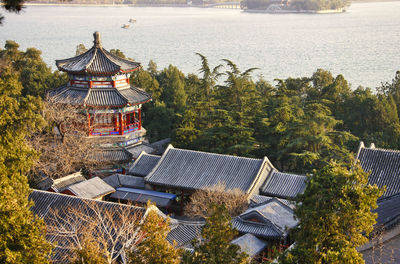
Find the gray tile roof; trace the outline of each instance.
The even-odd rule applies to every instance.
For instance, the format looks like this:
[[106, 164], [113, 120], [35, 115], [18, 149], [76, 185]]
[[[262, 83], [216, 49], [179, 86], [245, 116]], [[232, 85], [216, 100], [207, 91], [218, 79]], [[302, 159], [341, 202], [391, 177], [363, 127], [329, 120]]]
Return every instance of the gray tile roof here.
[[121, 72], [128, 72], [136, 70], [140, 67], [140, 63], [125, 59], [120, 58], [117, 56], [112, 54], [103, 48], [101, 44], [100, 38], [100, 34], [97, 32], [95, 32], [94, 37], [95, 37], [94, 46], [86, 52], [78, 56], [67, 59], [61, 60], [56, 60], [56, 64], [59, 70], [65, 72], [78, 74], [103, 75], [110, 75], [115, 74]]
[[377, 224], [379, 226], [384, 226], [386, 231], [387, 230], [400, 223], [400, 194], [396, 194], [396, 195], [378, 200], [377, 206], [378, 205], [377, 209], [374, 210], [374, 212], [378, 213]]
[[[28, 198], [34, 202], [34, 206], [30, 209], [33, 213], [43, 219], [46, 224], [52, 223], [52, 211], [63, 210], [61, 209], [72, 207], [88, 214], [91, 213], [87, 203], [88, 202], [94, 202], [100, 209], [105, 210], [114, 211], [118, 208], [122, 208], [130, 213], [143, 216], [145, 212], [144, 208], [96, 200], [87, 199], [63, 194], [43, 191], [33, 190]], [[51, 242], [56, 243], [56, 247], [53, 249], [51, 258], [52, 258], [53, 263], [66, 263], [68, 258], [71, 256], [72, 252], [68, 249], [75, 245], [72, 238], [69, 238], [64, 235], [59, 235], [61, 236], [47, 234], [46, 239]]]
[[295, 205], [296, 204], [292, 201], [284, 199], [273, 197], [266, 196], [260, 195], [253, 195], [250, 199], [250, 207], [256, 207], [269, 202], [273, 199], [276, 199], [280, 201], [286, 205], [294, 209]]
[[260, 189], [260, 193], [267, 196], [277, 197], [287, 199], [294, 199], [297, 194], [301, 193], [305, 190], [307, 182], [307, 176], [280, 172], [275, 169], [273, 169]]
[[161, 158], [160, 156], [152, 155], [142, 152], [137, 159], [132, 165], [129, 169], [128, 173], [132, 175], [135, 175], [143, 177], [147, 176], [157, 164], [160, 160]]
[[287, 230], [296, 226], [298, 221], [294, 219], [293, 207], [287, 205], [277, 198], [273, 198], [267, 202], [256, 207], [250, 208], [232, 221], [233, 225], [240, 233], [249, 233], [261, 238], [272, 239], [280, 239], [287, 236]]
[[175, 149], [170, 145], [165, 151], [157, 165], [145, 178], [146, 183], [174, 188], [190, 190], [196, 190], [220, 183], [225, 183], [228, 189], [238, 188], [248, 194], [256, 192], [266, 177], [269, 172], [273, 167], [267, 158], [261, 159], [255, 159], [225, 155], [196, 151], [180, 149]]
[[132, 158], [132, 154], [123, 148], [115, 148], [111, 149], [99, 149], [91, 153], [91, 154], [90, 158], [97, 161], [104, 162], [117, 162], [130, 161]]
[[236, 218], [232, 220], [232, 226], [237, 229], [239, 233], [244, 234], [248, 233], [252, 234], [257, 237], [266, 239], [271, 240], [278, 240], [282, 238], [283, 238], [282, 234], [283, 233], [278, 230], [271, 224], [265, 223], [260, 223], [249, 221], [244, 220], [238, 217], [236, 217]]
[[175, 241], [177, 247], [190, 248], [192, 248], [192, 244], [191, 242], [195, 239], [199, 238], [201, 235], [202, 227], [204, 226], [205, 222], [199, 222], [179, 221], [179, 220], [175, 222], [177, 223], [172, 223], [171, 226], [171, 230], [168, 234], [167, 239], [171, 244]]
[[[126, 150], [132, 154], [132, 158], [135, 159], [137, 159], [143, 151], [144, 152], [148, 153], [152, 153], [156, 150], [154, 148], [146, 143], [142, 142], [144, 143], [130, 147], [127, 147]], [[146, 130], [142, 127], [141, 131], [145, 131]]]
[[151, 96], [147, 93], [139, 88], [133, 87], [133, 86], [122, 89], [118, 88], [79, 88], [71, 86], [65, 85], [49, 92], [49, 96], [56, 102], [59, 103], [79, 105], [92, 106], [109, 106], [120, 107], [128, 105], [134, 105], [141, 104], [147, 102], [151, 100]]
[[266, 241], [259, 239], [253, 235], [248, 233], [248, 234], [243, 235], [233, 240], [231, 243], [240, 246], [242, 252], [246, 252], [249, 257], [253, 257], [259, 254], [266, 248], [268, 244]]
[[371, 172], [368, 179], [369, 184], [375, 184], [379, 187], [386, 186], [386, 191], [383, 195], [382, 198], [394, 195], [400, 192], [400, 151], [395, 150], [379, 149], [374, 147], [370, 148], [365, 148], [362, 142], [358, 151], [357, 157], [360, 162], [362, 168], [367, 172]]
[[135, 188], [144, 189], [145, 187], [144, 177], [138, 177], [129, 175], [119, 174], [114, 174], [103, 179], [104, 181], [114, 188], [122, 187]]
[[114, 193], [108, 197], [112, 199], [118, 201], [124, 201], [143, 204], [147, 204], [148, 200], [154, 203], [159, 207], [169, 207], [177, 196], [172, 194], [153, 191], [137, 189], [134, 188], [118, 187]]
[[71, 191], [74, 194], [79, 197], [85, 198], [89, 198], [94, 199], [99, 198], [111, 193], [115, 192], [115, 189], [104, 181], [98, 177], [94, 177], [94, 178], [75, 184], [68, 186], [67, 190]]
[[76, 184], [80, 182], [86, 181], [86, 178], [82, 175], [80, 171], [75, 173], [74, 173], [61, 178], [60, 178], [53, 180], [53, 182], [51, 186], [52, 189], [57, 192], [61, 192], [71, 185]]

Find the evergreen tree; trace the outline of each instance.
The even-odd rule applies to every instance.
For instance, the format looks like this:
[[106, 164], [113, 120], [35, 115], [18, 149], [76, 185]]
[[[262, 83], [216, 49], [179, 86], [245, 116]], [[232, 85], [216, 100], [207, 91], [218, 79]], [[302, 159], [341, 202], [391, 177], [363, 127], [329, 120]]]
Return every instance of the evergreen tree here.
[[[170, 230], [169, 223], [170, 225], [169, 219], [164, 219], [160, 216], [159, 216], [155, 210], [149, 210], [141, 227], [141, 231], [143, 235], [144, 239], [140, 242], [138, 246], [128, 253], [129, 257], [129, 264], [176, 264], [180, 263], [180, 250], [177, 249], [166, 240], [166, 238]], [[148, 202], [148, 209], [150, 205]]]
[[372, 186], [367, 184], [369, 176], [357, 165], [350, 169], [340, 164], [333, 162], [323, 168], [314, 172], [304, 193], [299, 196], [295, 214], [300, 223], [294, 234], [296, 244], [292, 250], [287, 251], [281, 259], [281, 263], [296, 263], [300, 264], [307, 263], [364, 263], [361, 253], [356, 248], [366, 243], [376, 221], [377, 214], [371, 211], [377, 207], [376, 200], [384, 193], [376, 185]]
[[26, 175], [33, 164], [33, 160], [38, 155], [26, 144], [26, 138], [30, 132], [36, 131], [43, 123], [43, 121], [39, 114], [41, 103], [38, 99], [31, 97], [21, 97], [22, 84], [18, 82], [18, 76], [12, 72], [11, 68], [2, 69], [0, 81], [0, 132], [0, 172], [0, 263], [49, 263], [48, 257], [51, 251], [51, 246], [45, 239], [43, 235], [45, 229], [43, 221], [35, 217], [29, 209], [33, 204], [27, 200], [30, 191], [27, 181]]
[[212, 264], [224, 264], [247, 263], [248, 257], [246, 253], [240, 253], [240, 246], [230, 243], [233, 238], [239, 233], [232, 228], [231, 219], [226, 209], [223, 205], [213, 205], [210, 209], [210, 216], [206, 218], [206, 223], [201, 232], [202, 239], [194, 244], [194, 254], [185, 254], [183, 263], [188, 264], [201, 264], [205, 263]]
[[31, 95], [34, 96], [39, 96], [44, 98], [47, 91], [59, 87], [67, 81], [67, 75], [58, 71], [52, 72], [50, 67], [48, 67], [41, 57], [41, 51], [34, 48], [29, 48], [24, 52], [18, 50], [19, 46], [15, 41], [6, 41], [5, 49], [0, 52], [0, 59], [4, 60], [7, 64], [11, 66], [14, 72], [18, 73], [18, 79], [22, 84], [23, 88], [21, 92], [23, 96]]
[[161, 96], [161, 100], [165, 102], [168, 107], [173, 109], [175, 112], [179, 112], [183, 111], [186, 104], [187, 96], [185, 90], [185, 78], [183, 73], [175, 66], [169, 65], [169, 67], [164, 69], [159, 75], [159, 80], [158, 80], [163, 91]]

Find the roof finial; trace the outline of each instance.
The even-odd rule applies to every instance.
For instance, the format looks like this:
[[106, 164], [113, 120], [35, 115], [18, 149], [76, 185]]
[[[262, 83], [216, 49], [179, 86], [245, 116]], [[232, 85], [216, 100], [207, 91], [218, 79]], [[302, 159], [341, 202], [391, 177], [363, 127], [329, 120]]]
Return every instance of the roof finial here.
[[93, 35], [94, 37], [94, 44], [96, 48], [101, 48], [102, 46], [100, 36], [100, 32], [96, 31], [96, 33], [95, 31]]

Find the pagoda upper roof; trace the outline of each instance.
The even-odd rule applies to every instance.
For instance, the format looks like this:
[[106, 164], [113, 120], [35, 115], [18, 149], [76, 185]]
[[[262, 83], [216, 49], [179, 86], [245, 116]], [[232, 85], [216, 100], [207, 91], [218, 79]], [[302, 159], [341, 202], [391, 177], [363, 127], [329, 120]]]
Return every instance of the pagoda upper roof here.
[[70, 58], [62, 60], [56, 60], [56, 64], [59, 70], [62, 71], [75, 74], [102, 75], [112, 75], [120, 72], [124, 73], [127, 72], [131, 72], [136, 70], [140, 67], [140, 63], [125, 59], [123, 59], [111, 53], [103, 48], [100, 38], [100, 33], [95, 31], [94, 36], [94, 43], [93, 47], [86, 52], [80, 55]]

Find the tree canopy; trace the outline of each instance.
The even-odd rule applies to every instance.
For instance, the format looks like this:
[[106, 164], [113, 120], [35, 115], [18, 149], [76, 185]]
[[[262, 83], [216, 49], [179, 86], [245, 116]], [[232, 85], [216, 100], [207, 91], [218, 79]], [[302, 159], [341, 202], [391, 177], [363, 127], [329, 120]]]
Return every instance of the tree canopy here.
[[371, 211], [377, 207], [376, 201], [384, 192], [376, 186], [367, 185], [368, 175], [357, 165], [350, 169], [338, 163], [333, 162], [319, 170], [314, 172], [304, 193], [299, 196], [297, 206], [295, 210], [295, 215], [299, 222], [298, 228], [294, 232], [295, 245], [293, 249], [286, 252], [282, 259], [281, 263], [364, 263], [361, 253], [356, 248], [366, 243], [376, 221], [377, 214]]
[[41, 105], [41, 103], [38, 99], [30, 96], [26, 97], [21, 96], [22, 86], [18, 80], [18, 76], [9, 68], [1, 69], [0, 76], [0, 129], [3, 133], [0, 133], [0, 242], [0, 263], [49, 263], [48, 257], [51, 251], [51, 246], [44, 238], [45, 229], [43, 221], [35, 217], [29, 209], [33, 204], [27, 199], [30, 192], [26, 175], [38, 154], [27, 144], [26, 138], [31, 131], [35, 131], [44, 123], [39, 113]]

